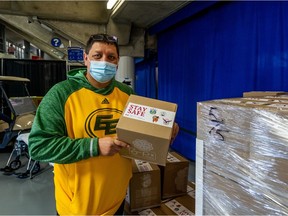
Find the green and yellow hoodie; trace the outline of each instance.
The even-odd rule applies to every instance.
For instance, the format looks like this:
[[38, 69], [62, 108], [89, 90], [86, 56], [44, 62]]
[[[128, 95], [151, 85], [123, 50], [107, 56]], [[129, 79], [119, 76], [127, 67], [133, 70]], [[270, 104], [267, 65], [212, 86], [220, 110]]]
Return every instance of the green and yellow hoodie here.
[[112, 83], [107, 88], [101, 89], [96, 89], [88, 82], [85, 76], [86, 69], [76, 69], [68, 72], [68, 79], [57, 84], [52, 87], [42, 100], [38, 108], [29, 137], [29, 142], [28, 147], [30, 156], [35, 160], [54, 163], [54, 175], [56, 206], [57, 210], [60, 215], [113, 215], [119, 207], [125, 197], [128, 184], [132, 174], [131, 160], [120, 156], [118, 153], [113, 156], [99, 156], [98, 147], [98, 138], [106, 136], [116, 136], [116, 125], [130, 94], [133, 94], [133, 90], [128, 86], [113, 79]]

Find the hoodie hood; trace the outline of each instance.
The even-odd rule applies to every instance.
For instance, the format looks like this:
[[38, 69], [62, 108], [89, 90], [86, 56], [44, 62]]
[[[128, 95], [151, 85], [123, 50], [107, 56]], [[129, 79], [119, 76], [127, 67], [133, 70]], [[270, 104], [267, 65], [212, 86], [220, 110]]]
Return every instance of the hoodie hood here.
[[102, 89], [98, 89], [91, 85], [89, 81], [88, 81], [86, 77], [87, 69], [85, 68], [79, 68], [75, 69], [69, 70], [67, 74], [68, 80], [72, 80], [76, 82], [83, 87], [87, 88], [94, 91], [95, 92], [104, 94], [108, 94], [112, 90], [115, 85], [115, 78], [112, 79], [112, 81], [106, 88]]
[[69, 80], [73, 80], [79, 83], [83, 83], [83, 84], [87, 83], [87, 84], [89, 83], [85, 76], [85, 75], [87, 71], [87, 69], [85, 68], [76, 68], [78, 69], [73, 69], [69, 71], [68, 70], [67, 76]]

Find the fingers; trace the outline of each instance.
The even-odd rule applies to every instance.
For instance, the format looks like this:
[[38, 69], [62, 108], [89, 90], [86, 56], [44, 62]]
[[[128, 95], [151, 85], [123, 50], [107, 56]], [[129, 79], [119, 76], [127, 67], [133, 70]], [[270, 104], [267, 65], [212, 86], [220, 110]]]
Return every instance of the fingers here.
[[173, 138], [175, 139], [178, 134], [179, 130], [179, 125], [176, 123], [174, 123], [173, 128]]
[[122, 148], [126, 148], [129, 147], [129, 144], [126, 143], [117, 139], [110, 137], [102, 137], [104, 138], [100, 138], [98, 142], [100, 153], [100, 155], [107, 156], [111, 156], [119, 152]]
[[126, 148], [130, 146], [130, 145], [117, 139], [114, 139], [114, 144], [118, 146], [124, 148], [122, 147]]
[[171, 137], [170, 146], [172, 144], [179, 132], [179, 125], [175, 122], [173, 126], [173, 129]]

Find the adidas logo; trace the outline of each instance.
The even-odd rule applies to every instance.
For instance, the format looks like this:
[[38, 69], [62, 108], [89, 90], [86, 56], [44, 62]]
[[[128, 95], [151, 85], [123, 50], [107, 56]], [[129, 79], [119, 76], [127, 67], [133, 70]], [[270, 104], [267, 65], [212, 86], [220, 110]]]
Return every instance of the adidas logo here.
[[101, 104], [109, 104], [109, 102], [107, 98], [105, 98], [102, 102]]

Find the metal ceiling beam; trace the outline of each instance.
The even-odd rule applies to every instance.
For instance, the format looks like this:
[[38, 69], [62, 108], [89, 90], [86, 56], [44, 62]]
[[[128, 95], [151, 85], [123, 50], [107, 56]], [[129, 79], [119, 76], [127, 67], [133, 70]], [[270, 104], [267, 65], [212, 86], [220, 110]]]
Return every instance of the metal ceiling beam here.
[[51, 37], [52, 33], [47, 30], [43, 29], [40, 25], [41, 24], [32, 23], [34, 24], [30, 23], [27, 22], [27, 18], [22, 16], [6, 15], [1, 15], [0, 13], [0, 18], [2, 23], [8, 28], [16, 34], [20, 35], [23, 39], [28, 41], [36, 46], [40, 49], [42, 50], [49, 55], [57, 59], [63, 59], [66, 55], [65, 51], [58, 49], [50, 47], [52, 46], [47, 46], [47, 44], [50, 44]]
[[32, 16], [36, 16], [41, 19], [58, 20], [76, 22], [106, 24], [108, 21], [111, 11], [106, 9], [106, 1], [82, 1], [84, 0], [76, 1], [59, 0], [57, 1], [33, 1], [26, 0], [24, 1], [1, 1], [0, 8], [0, 13], [4, 14]]
[[[190, 0], [185, 0], [169, 1], [165, 0], [157, 1], [138, 1], [118, 0], [116, 6], [111, 10], [107, 10], [106, 7], [107, 0], [95, 1], [84, 1], [86, 0], [74, 1], [58, 0], [57, 2], [53, 1], [28, 1], [1, 1], [0, 6], [0, 21], [6, 23], [12, 30], [20, 35], [24, 35], [23, 38], [36, 46], [51, 56], [56, 56], [50, 51], [52, 49], [62, 53], [64, 58], [67, 56], [67, 50], [53, 47], [51, 46], [50, 42], [53, 36], [57, 35], [62, 41], [65, 47], [69, 46], [69, 41], [72, 46], [79, 46], [84, 47], [88, 37], [92, 34], [103, 32], [115, 35], [119, 38], [120, 50], [120, 55], [124, 56], [143, 57], [146, 44], [145, 39], [145, 31], [151, 26], [176, 11], [190, 2]], [[44, 29], [39, 23], [44, 24], [53, 30], [53, 32]], [[27, 20], [30, 18], [32, 21], [29, 26]]]

